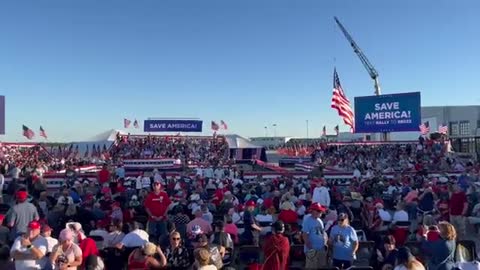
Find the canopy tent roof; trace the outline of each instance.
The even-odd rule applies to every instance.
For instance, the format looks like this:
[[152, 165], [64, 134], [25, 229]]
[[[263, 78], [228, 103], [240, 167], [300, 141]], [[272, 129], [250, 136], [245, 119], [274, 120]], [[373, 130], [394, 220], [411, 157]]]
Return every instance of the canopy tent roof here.
[[96, 135], [96, 136], [91, 137], [89, 140], [73, 142], [69, 143], [72, 144], [74, 149], [78, 146], [79, 153], [82, 155], [86, 152], [87, 148], [87, 146], [90, 152], [91, 153], [93, 145], [100, 146], [101, 150], [102, 149], [104, 144], [108, 149], [112, 144], [113, 144], [116, 138], [117, 133], [121, 133], [119, 134], [124, 135], [128, 134], [124, 132], [119, 130], [111, 129]]
[[235, 134], [230, 134], [232, 135], [225, 135], [225, 138], [228, 144], [230, 149], [243, 149], [260, 148], [264, 148], [261, 146], [257, 145], [253, 143], [249, 140], [245, 138]]

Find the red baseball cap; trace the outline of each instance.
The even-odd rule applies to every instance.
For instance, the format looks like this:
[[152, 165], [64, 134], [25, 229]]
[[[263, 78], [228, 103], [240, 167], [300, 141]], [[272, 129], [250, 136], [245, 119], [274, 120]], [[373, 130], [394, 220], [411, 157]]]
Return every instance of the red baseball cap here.
[[321, 212], [325, 212], [327, 209], [325, 207], [318, 203], [312, 203], [310, 207], [309, 206], [309, 210], [311, 210]]
[[251, 200], [250, 200], [246, 202], [245, 206], [247, 207], [251, 207], [251, 206], [255, 207], [256, 205], [255, 201]]
[[0, 215], [0, 225], [2, 223], [5, 218], [5, 215], [1, 214]]
[[16, 196], [17, 200], [22, 201], [23, 201], [27, 200], [28, 196], [28, 195], [27, 191], [17, 191]]
[[41, 229], [41, 225], [40, 223], [36, 221], [33, 221], [29, 223], [28, 228], [32, 230]]

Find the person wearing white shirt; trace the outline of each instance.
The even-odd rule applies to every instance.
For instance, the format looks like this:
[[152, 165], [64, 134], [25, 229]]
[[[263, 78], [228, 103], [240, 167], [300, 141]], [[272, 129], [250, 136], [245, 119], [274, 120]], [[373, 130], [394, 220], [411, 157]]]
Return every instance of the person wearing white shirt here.
[[221, 168], [216, 168], [214, 174], [216, 179], [218, 180], [223, 178], [224, 174], [224, 170]]
[[403, 203], [400, 203], [396, 206], [396, 210], [393, 216], [392, 223], [403, 222], [407, 222], [409, 221], [409, 217], [407, 212], [403, 209], [405, 208]]
[[205, 170], [201, 167], [197, 167], [195, 170], [196, 172], [196, 176], [198, 176], [203, 177], [204, 171]]
[[20, 174], [21, 170], [16, 166], [18, 165], [14, 165], [14, 166], [11, 171], [11, 177], [14, 179], [18, 179], [20, 178]]
[[151, 179], [145, 175], [144, 175], [142, 179], [142, 188], [146, 189], [150, 189], [151, 183]]
[[206, 178], [212, 178], [214, 177], [214, 173], [213, 168], [209, 167], [205, 169], [204, 174]]
[[359, 179], [361, 178], [361, 173], [359, 169], [357, 168], [356, 167], [353, 173], [353, 177]]
[[42, 269], [41, 263], [46, 253], [48, 244], [44, 237], [40, 235], [40, 231], [41, 225], [36, 221], [31, 221], [28, 226], [28, 230], [26, 234], [22, 236], [17, 237], [13, 244], [11, 248], [10, 253], [11, 258], [15, 260], [15, 270], [23, 270]]
[[135, 183], [135, 187], [137, 191], [142, 189], [142, 176], [138, 176], [136, 179]]
[[47, 243], [46, 256], [42, 259], [41, 264], [42, 269], [49, 268], [47, 265], [49, 262], [49, 255], [53, 250], [53, 248], [57, 245], [59, 241], [51, 236], [52, 231], [51, 227], [47, 225], [43, 225], [41, 229], [42, 236], [44, 237]]
[[327, 188], [323, 186], [322, 185], [321, 183], [317, 183], [317, 187], [314, 189], [312, 198], [312, 202], [314, 203], [318, 203], [323, 206], [327, 208], [330, 206], [331, 200], [329, 192]]
[[135, 222], [134, 225], [134, 230], [133, 230], [126, 235], [123, 239], [116, 247], [120, 249], [124, 247], [142, 247], [144, 244], [149, 242], [149, 234], [145, 231], [141, 229], [139, 224]]

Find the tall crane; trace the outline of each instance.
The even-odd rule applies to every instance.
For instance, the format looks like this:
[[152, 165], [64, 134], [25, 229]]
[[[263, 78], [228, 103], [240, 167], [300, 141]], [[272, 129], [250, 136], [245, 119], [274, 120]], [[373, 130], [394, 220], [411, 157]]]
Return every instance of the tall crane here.
[[334, 17], [335, 20], [337, 24], [350, 44], [354, 51], [357, 55], [365, 68], [368, 72], [370, 76], [374, 81], [375, 93], [375, 95], [380, 95], [381, 91], [378, 76], [379, 78], [379, 74], [367, 58], [363, 53], [351, 36], [340, 22], [337, 17]]

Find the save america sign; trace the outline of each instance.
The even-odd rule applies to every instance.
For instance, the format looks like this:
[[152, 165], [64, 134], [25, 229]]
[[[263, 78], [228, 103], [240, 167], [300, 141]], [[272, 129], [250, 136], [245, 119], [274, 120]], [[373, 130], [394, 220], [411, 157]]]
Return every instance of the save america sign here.
[[420, 92], [408, 93], [394, 94], [375, 96], [355, 97], [355, 133], [362, 133], [389, 132], [398, 131], [418, 131], [421, 120], [421, 110], [420, 106], [421, 102], [420, 97]]

